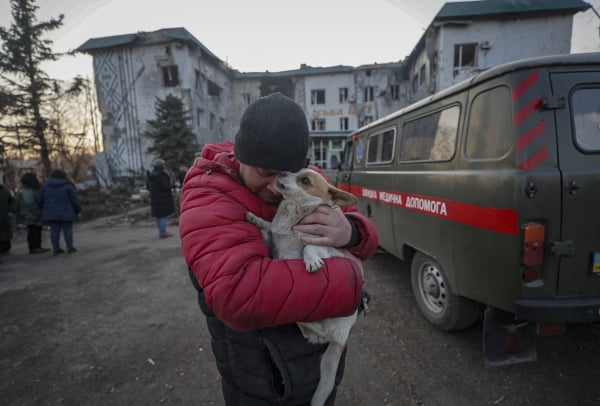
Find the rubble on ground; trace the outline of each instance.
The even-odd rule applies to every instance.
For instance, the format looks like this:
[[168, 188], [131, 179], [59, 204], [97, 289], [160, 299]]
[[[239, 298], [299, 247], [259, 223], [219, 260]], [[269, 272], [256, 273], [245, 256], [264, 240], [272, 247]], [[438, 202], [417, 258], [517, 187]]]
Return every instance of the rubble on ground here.
[[123, 184], [119, 184], [107, 189], [103, 189], [99, 187], [90, 188], [79, 192], [79, 196], [82, 208], [81, 221], [87, 221], [103, 217], [116, 215], [126, 213], [138, 208], [150, 207], [148, 191], [142, 186]]

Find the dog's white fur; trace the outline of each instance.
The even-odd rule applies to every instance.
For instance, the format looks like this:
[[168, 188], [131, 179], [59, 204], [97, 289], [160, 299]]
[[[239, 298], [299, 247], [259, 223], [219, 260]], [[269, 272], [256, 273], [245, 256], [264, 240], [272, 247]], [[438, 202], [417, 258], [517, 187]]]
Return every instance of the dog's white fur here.
[[[276, 182], [276, 187], [283, 197], [272, 223], [270, 223], [248, 212], [245, 219], [259, 228], [273, 258], [284, 259], [303, 258], [307, 271], [316, 273], [323, 265], [322, 258], [337, 256], [353, 257], [360, 266], [360, 261], [345, 250], [315, 245], [305, 245], [300, 241], [299, 235], [291, 229], [304, 217], [322, 204], [347, 206], [356, 204], [357, 200], [355, 196], [332, 186], [318, 173], [306, 167], [295, 173], [281, 172]], [[339, 361], [344, 350], [351, 330], [357, 319], [358, 310], [352, 315], [347, 317], [333, 318], [321, 321], [308, 323], [297, 323], [303, 335], [312, 343], [329, 343], [320, 363], [320, 381], [311, 400], [311, 406], [323, 406], [333, 389]]]

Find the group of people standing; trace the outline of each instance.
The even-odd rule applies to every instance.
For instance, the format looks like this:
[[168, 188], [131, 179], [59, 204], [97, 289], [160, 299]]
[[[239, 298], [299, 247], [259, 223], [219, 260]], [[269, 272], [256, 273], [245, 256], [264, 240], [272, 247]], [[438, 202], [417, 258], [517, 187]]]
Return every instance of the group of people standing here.
[[[76, 252], [73, 242], [73, 224], [78, 218], [81, 212], [81, 205], [75, 188], [64, 171], [57, 169], [51, 173], [51, 177], [42, 185], [34, 172], [25, 173], [20, 180], [22, 186], [14, 199], [7, 189], [0, 185], [0, 253], [10, 252], [11, 246], [12, 231], [8, 215], [12, 211], [16, 213], [16, 222], [27, 227], [27, 241], [30, 254], [41, 254], [51, 250], [42, 246], [42, 236], [43, 224], [48, 224], [50, 228], [50, 237], [53, 254], [57, 255]], [[64, 239], [66, 251], [61, 246], [61, 233]]]

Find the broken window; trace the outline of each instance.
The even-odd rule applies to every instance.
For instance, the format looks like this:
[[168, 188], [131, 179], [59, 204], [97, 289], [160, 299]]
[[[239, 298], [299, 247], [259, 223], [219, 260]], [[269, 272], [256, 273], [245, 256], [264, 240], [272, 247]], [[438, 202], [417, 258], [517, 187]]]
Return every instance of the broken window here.
[[207, 81], [208, 88], [207, 90], [209, 95], [219, 97], [222, 89], [214, 82], [210, 80]]
[[325, 119], [316, 119], [311, 121], [311, 129], [314, 131], [325, 131], [326, 127], [326, 124]]
[[392, 100], [399, 100], [399, 85], [397, 84], [390, 86], [390, 95]]
[[340, 130], [348, 130], [349, 124], [349, 122], [348, 117], [343, 117], [341, 118], [340, 119]]
[[170, 65], [172, 66], [168, 66], [162, 67], [163, 79], [164, 86], [169, 87], [173, 87], [179, 85], [178, 69], [178, 65]]
[[455, 45], [454, 50], [454, 66], [455, 68], [476, 66], [476, 51], [477, 43], [472, 43], [470, 44], [459, 44]]
[[323, 89], [318, 89], [316, 90], [312, 90], [311, 93], [311, 103], [312, 105], [319, 104], [325, 104], [325, 90]]
[[364, 101], [367, 102], [372, 102], [374, 99], [374, 88], [373, 86], [369, 86], [365, 88], [364, 95]]
[[348, 88], [339, 88], [339, 102], [340, 104], [345, 103], [348, 101]]

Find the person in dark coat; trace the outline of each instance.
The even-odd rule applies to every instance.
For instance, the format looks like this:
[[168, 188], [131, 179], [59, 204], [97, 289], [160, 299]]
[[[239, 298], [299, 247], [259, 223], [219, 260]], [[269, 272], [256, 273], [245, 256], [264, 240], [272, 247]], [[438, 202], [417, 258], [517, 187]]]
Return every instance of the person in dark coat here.
[[173, 235], [166, 231], [167, 221], [167, 217], [175, 212], [172, 190], [172, 185], [170, 176], [165, 171], [165, 161], [161, 159], [156, 159], [153, 163], [153, 170], [148, 175], [147, 187], [150, 193], [151, 215], [156, 218], [156, 222], [159, 233], [159, 238], [165, 238], [170, 237]]
[[12, 228], [10, 222], [9, 213], [14, 211], [14, 199], [11, 193], [7, 188], [0, 184], [0, 254], [4, 254], [9, 252], [11, 248]]
[[184, 183], [185, 177], [189, 169], [187, 166], [181, 165], [178, 170], [177, 173], [177, 179], [179, 188], [182, 188]]
[[42, 213], [42, 222], [50, 224], [50, 231], [51, 239], [54, 255], [59, 255], [65, 252], [60, 245], [60, 235], [62, 230], [68, 254], [78, 251], [73, 245], [73, 223], [78, 217], [81, 212], [81, 208], [78, 196], [74, 186], [68, 179], [64, 171], [56, 169], [52, 173], [50, 178], [46, 181], [42, 187], [40, 195], [40, 206]]
[[30, 254], [37, 254], [49, 251], [49, 248], [42, 248], [42, 222], [41, 213], [39, 205], [40, 197], [40, 190], [41, 186], [35, 173], [31, 172], [24, 174], [21, 178], [22, 187], [17, 196], [17, 208], [16, 212], [17, 224], [27, 225], [27, 240]]

